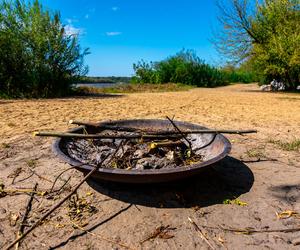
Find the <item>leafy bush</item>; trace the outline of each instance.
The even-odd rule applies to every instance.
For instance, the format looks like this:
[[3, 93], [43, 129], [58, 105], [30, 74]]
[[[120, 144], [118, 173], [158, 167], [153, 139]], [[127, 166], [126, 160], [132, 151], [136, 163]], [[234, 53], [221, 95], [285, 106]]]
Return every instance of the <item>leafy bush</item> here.
[[83, 58], [88, 52], [87, 50], [81, 51], [78, 41], [78, 36], [73, 34], [67, 34], [61, 22], [59, 13], [53, 13], [44, 10], [37, 0], [32, 3], [17, 0], [15, 1], [2, 1], [0, 4], [0, 95], [3, 97], [45, 97], [62, 96], [68, 94], [71, 89], [71, 84], [81, 76], [87, 73], [87, 69], [83, 64]]
[[213, 87], [225, 85], [231, 82], [251, 82], [253, 79], [250, 73], [230, 71], [230, 72], [213, 67], [207, 64], [197, 56], [195, 52], [191, 50], [183, 50], [176, 54], [162, 61], [153, 63], [153, 62], [148, 63], [142, 60], [135, 64], [133, 66], [136, 76], [132, 78], [132, 81], [138, 83], [169, 83], [169, 82], [186, 84], [201, 87]]

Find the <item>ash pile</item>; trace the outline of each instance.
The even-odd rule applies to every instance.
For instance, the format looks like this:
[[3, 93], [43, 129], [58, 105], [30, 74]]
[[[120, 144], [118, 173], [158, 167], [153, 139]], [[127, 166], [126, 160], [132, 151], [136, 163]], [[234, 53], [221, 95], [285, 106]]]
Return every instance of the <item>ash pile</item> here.
[[[183, 138], [177, 136], [171, 139], [167, 139], [153, 140], [140, 138], [130, 139], [111, 139], [107, 138], [91, 139], [77, 139], [73, 138], [67, 140], [65, 145], [68, 155], [72, 158], [86, 165], [97, 166], [101, 164], [102, 168], [106, 168], [132, 170], [139, 170], [173, 168], [183, 167], [201, 162], [205, 158], [203, 149], [207, 140], [202, 139], [207, 138], [201, 135], [191, 134]], [[104, 131], [100, 134], [107, 136], [113, 136], [117, 137], [121, 133], [116, 131]], [[121, 135], [130, 137], [135, 135], [135, 133], [122, 132]], [[213, 135], [209, 135], [209, 137], [213, 137]]]

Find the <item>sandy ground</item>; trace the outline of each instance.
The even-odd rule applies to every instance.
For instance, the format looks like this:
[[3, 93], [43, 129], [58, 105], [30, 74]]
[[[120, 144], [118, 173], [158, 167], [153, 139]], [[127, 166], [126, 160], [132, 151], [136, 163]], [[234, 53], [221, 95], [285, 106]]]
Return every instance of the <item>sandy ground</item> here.
[[[51, 150], [52, 138], [32, 138], [32, 132], [38, 130], [55, 130], [64, 131], [72, 127], [67, 123], [71, 119], [97, 121], [130, 118], [162, 118], [175, 115], [175, 119], [197, 123], [212, 128], [237, 129], [258, 129], [260, 133], [243, 137], [235, 135], [228, 136], [233, 145], [231, 155], [199, 176], [182, 182], [148, 187], [118, 185], [107, 183], [85, 183], [78, 192], [79, 198], [85, 198], [92, 207], [96, 208], [96, 212], [84, 214], [85, 226], [92, 233], [85, 233], [80, 229], [75, 229], [68, 216], [68, 202], [54, 213], [21, 243], [19, 249], [123, 249], [125, 245], [132, 249], [210, 249], [199, 233], [189, 221], [188, 216], [200, 227], [215, 249], [299, 249], [300, 239], [300, 217], [294, 216], [284, 219], [279, 219], [276, 214], [287, 210], [300, 212], [300, 151], [285, 151], [269, 140], [277, 140], [288, 142], [300, 137], [300, 95], [281, 93], [260, 93], [257, 86], [253, 85], [237, 85], [213, 89], [195, 89], [185, 92], [132, 94], [121, 96], [55, 99], [47, 100], [0, 100], [0, 183], [4, 184], [6, 189], [32, 188], [35, 182], [39, 183], [38, 190], [45, 191], [50, 189], [56, 176], [69, 166], [55, 157]], [[0, 249], [4, 247], [15, 238], [29, 196], [25, 194], [0, 197]], [[35, 196], [27, 224], [32, 224], [50, 207], [69, 192], [70, 188], [82, 178], [82, 174], [74, 169], [65, 173], [59, 180], [56, 186], [58, 188], [69, 180], [62, 190], [54, 195]], [[226, 231], [224, 228], [253, 228], [257, 230], [265, 230], [299, 228], [299, 232], [261, 232], [249, 235]], [[159, 226], [168, 226], [172, 228], [165, 236], [147, 240]], [[223, 204], [223, 200], [235, 198], [248, 204], [244, 206], [233, 204]]]

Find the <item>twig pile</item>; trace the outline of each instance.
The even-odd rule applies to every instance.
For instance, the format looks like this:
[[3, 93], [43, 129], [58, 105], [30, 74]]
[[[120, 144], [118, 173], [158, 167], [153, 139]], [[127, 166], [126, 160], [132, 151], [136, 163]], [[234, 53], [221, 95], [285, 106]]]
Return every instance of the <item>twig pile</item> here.
[[[134, 139], [130, 140], [122, 139], [95, 139], [91, 140], [81, 139], [69, 139], [66, 143], [66, 149], [71, 158], [75, 159], [85, 164], [96, 166], [103, 157], [108, 156], [107, 160], [103, 164], [103, 168], [116, 168], [130, 170], [159, 169], [164, 168], [174, 168], [179, 166], [188, 165], [201, 161], [203, 158], [199, 151], [193, 152], [184, 140], [156, 140]], [[121, 145], [122, 142], [122, 147], [114, 157], [113, 161], [110, 156], [115, 149]]]

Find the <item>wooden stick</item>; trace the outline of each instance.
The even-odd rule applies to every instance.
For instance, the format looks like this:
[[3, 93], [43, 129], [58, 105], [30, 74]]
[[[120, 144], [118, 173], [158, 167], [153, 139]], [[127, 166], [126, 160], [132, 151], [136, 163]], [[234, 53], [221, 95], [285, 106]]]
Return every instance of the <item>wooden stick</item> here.
[[98, 123], [90, 122], [86, 122], [75, 120], [69, 120], [69, 124], [73, 124], [82, 126], [86, 126], [99, 127], [99, 124]]
[[103, 240], [111, 243], [117, 245], [126, 249], [132, 250], [134, 249], [120, 242], [115, 241], [110, 239], [97, 234], [91, 232], [75, 223], [76, 222], [71, 221], [72, 224], [79, 229], [84, 232], [100, 239], [101, 240]]
[[[214, 130], [206, 129], [202, 129], [200, 130], [191, 130], [189, 131], [185, 130], [181, 130], [181, 132], [167, 131], [165, 131], [155, 132], [156, 135], [161, 135], [186, 134], [221, 134], [219, 133], [226, 134], [238, 134], [240, 135], [245, 134], [256, 133], [259, 131], [255, 130]], [[150, 132], [148, 133], [152, 135], [152, 133]]]
[[112, 135], [102, 134], [104, 135], [98, 134], [80, 134], [74, 133], [52, 132], [34, 132], [33, 136], [44, 136], [53, 137], [70, 138], [93, 139], [138, 139], [142, 138], [147, 139], [163, 139], [178, 138], [183, 134], [214, 134], [218, 133], [229, 134], [237, 134], [241, 135], [244, 134], [257, 133], [257, 130], [192, 130], [190, 131], [172, 132], [172, 131], [150, 132], [147, 134], [125, 135]]
[[71, 120], [70, 119], [69, 124], [73, 124], [83, 126], [88, 126], [92, 127], [101, 128], [103, 130], [111, 130], [118, 131], [135, 132], [142, 132], [142, 130], [137, 128], [129, 127], [118, 126], [110, 125], [106, 125], [90, 122], [84, 122], [75, 120]]
[[172, 141], [168, 140], [167, 141], [155, 142], [150, 143], [150, 148], [153, 149], [159, 147], [167, 147], [182, 146], [180, 145], [185, 144], [180, 140]]
[[300, 231], [300, 227], [293, 228], [281, 229], [264, 229], [260, 230], [252, 229], [244, 228], [246, 229], [238, 229], [230, 228], [220, 227], [221, 229], [225, 231], [238, 233], [247, 234], [262, 233], [281, 233], [279, 232], [286, 233], [298, 232]]
[[[35, 183], [33, 190], [33, 192], [31, 192], [30, 197], [28, 200], [26, 207], [26, 209], [23, 216], [21, 221], [19, 230], [17, 234], [17, 238], [21, 237], [23, 234], [25, 226], [25, 222], [29, 213], [31, 209], [32, 203], [34, 196], [35, 192], [37, 189], [38, 183]], [[15, 249], [19, 249], [18, 248], [20, 244], [20, 241], [16, 244]]]
[[194, 226], [195, 230], [199, 232], [201, 239], [204, 240], [211, 249], [215, 250], [215, 249], [208, 240], [203, 233], [199, 226], [189, 217], [188, 218], [188, 219], [193, 226]]
[[143, 138], [144, 139], [164, 139], [173, 138], [177, 138], [180, 136], [174, 135], [154, 135], [156, 134], [146, 135], [141, 134], [135, 135], [117, 135], [97, 134], [81, 134], [73, 133], [53, 132], [36, 132], [32, 135], [37, 136], [45, 136], [52, 137], [71, 138], [91, 139], [139, 139]]
[[[41, 223], [51, 214], [57, 209], [74, 194], [81, 185], [93, 174], [99, 169], [104, 161], [108, 158], [109, 154], [100, 162], [100, 164], [89, 172], [75, 187], [69, 194], [56, 204], [47, 212], [33, 225], [21, 236], [12, 242], [9, 246], [5, 248], [5, 250], [9, 250], [11, 248], [16, 244], [23, 239], [32, 231]], [[119, 149], [117, 148], [115, 152]]]
[[166, 117], [177, 131], [178, 131], [179, 134], [182, 135], [182, 136], [187, 143], [188, 143], [190, 151], [192, 151], [192, 142], [191, 144], [190, 140], [187, 139], [186, 134], [182, 133], [182, 132], [174, 122], [174, 121], [167, 116]]
[[184, 130], [180, 130], [180, 132], [170, 131], [161, 131], [141, 130], [137, 128], [127, 127], [123, 127], [111, 125], [100, 125], [96, 123], [78, 121], [72, 120], [69, 121], [70, 124], [83, 125], [102, 128], [109, 130], [123, 131], [132, 132], [143, 132], [152, 135], [164, 135], [185, 134], [192, 134], [213, 133], [234, 134], [238, 134], [240, 135], [245, 134], [256, 133], [259, 131], [255, 130], [232, 130], [212, 129], [191, 130], [188, 131]]

